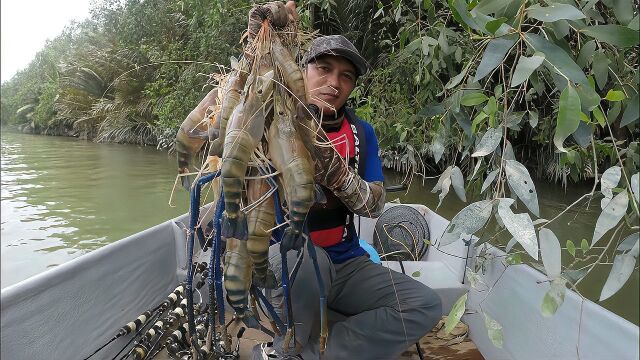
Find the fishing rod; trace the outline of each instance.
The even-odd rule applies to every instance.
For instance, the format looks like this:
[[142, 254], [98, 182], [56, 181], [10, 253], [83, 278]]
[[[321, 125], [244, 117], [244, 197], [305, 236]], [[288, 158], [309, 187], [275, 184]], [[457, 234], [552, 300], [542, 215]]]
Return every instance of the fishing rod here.
[[[133, 339], [137, 337], [147, 325], [160, 316], [169, 308], [173, 306], [183, 295], [184, 291], [184, 283], [181, 283], [169, 294], [165, 300], [155, 307], [146, 311], [140, 315], [134, 320], [121, 327], [111, 339], [97, 349], [91, 354], [84, 359], [85, 360], [89, 359], [116, 340], [133, 332], [136, 331], [135, 335], [131, 339], [116, 355], [116, 357], [126, 349]], [[194, 264], [195, 272], [198, 273], [202, 273], [205, 268], [206, 270], [206, 263], [199, 264]]]
[[[163, 338], [166, 339], [166, 334], [178, 324], [178, 331], [180, 327], [185, 325], [185, 323], [181, 323], [181, 319], [183, 319], [186, 313], [187, 305], [187, 300], [185, 298], [161, 320], [156, 323], [153, 328], [148, 331], [150, 337], [148, 341], [150, 345], [148, 348], [148, 354], [145, 358], [152, 358], [158, 354], [167, 344], [161, 345]], [[198, 308], [203, 310], [198, 312], [207, 312], [208, 304], [203, 305], [203, 303], [199, 301]], [[200, 280], [195, 287], [198, 289], [204, 285], [204, 281]], [[174, 331], [168, 334], [170, 336], [176, 332]], [[204, 279], [205, 272], [202, 273]]]
[[[154, 321], [156, 320], [182, 298], [177, 307], [171, 310], [165, 319], [155, 322], [153, 326], [147, 330], [145, 334], [139, 339], [131, 350], [124, 356], [120, 359], [125, 359], [133, 354], [135, 360], [140, 360], [145, 358], [149, 355], [153, 348], [151, 341], [156, 334], [166, 326], [167, 328], [178, 322], [181, 317], [183, 317], [186, 309], [186, 299], [184, 299], [184, 285], [180, 284], [173, 292], [169, 294], [166, 300], [158, 306], [157, 311], [154, 315]], [[194, 272], [201, 275], [201, 278], [206, 277], [206, 263], [193, 263], [191, 267]], [[131, 342], [139, 335], [144, 328], [141, 328], [136, 334], [121, 350], [116, 356], [121, 352], [128, 347]], [[199, 289], [205, 284], [202, 279], [196, 285], [195, 289]], [[150, 320], [148, 324], [153, 323]]]
[[158, 311], [163, 312], [167, 308], [173, 305], [185, 289], [181, 283], [163, 302], [151, 310], [145, 312], [139, 316], [133, 321], [128, 323], [119, 329], [115, 335], [107, 342], [98, 348], [83, 360], [87, 360], [94, 356], [94, 355], [119, 338], [129, 334], [144, 325], [152, 314]]

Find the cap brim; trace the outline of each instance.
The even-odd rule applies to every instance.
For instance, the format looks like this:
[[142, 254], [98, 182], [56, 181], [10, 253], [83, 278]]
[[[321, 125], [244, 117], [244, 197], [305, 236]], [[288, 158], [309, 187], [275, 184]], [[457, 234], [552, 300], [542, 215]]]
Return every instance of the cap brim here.
[[340, 56], [345, 58], [352, 62], [356, 69], [357, 75], [358, 77], [367, 73], [369, 68], [368, 62], [361, 56], [359, 54], [348, 49], [326, 49], [315, 54], [309, 57], [305, 62], [306, 63], [314, 60], [314, 59], [324, 55], [329, 55]]

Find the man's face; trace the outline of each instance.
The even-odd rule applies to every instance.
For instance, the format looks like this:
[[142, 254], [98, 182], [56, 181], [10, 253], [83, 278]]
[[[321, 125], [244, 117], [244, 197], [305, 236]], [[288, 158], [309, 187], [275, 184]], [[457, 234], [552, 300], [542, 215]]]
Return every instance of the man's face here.
[[317, 105], [325, 115], [334, 116], [336, 111], [344, 105], [350, 94], [354, 90], [356, 79], [356, 71], [354, 65], [348, 60], [340, 56], [328, 55], [323, 55], [307, 65], [306, 74], [307, 88], [308, 90], [310, 103]]

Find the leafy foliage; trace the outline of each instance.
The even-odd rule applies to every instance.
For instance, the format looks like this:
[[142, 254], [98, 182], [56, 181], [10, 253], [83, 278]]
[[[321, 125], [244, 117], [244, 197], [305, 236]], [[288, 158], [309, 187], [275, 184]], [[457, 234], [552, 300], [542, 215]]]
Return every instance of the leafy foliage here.
[[[61, 35], [48, 43], [27, 68], [2, 85], [2, 125], [17, 125], [22, 129], [48, 134], [78, 136], [102, 141], [135, 143], [171, 147], [178, 126], [194, 106], [207, 92], [208, 74], [221, 71], [217, 64], [228, 64], [229, 55], [237, 55], [239, 49], [238, 36], [243, 30], [251, 1], [238, 0], [207, 4], [197, 0], [175, 2], [166, 0], [128, 1], [109, 0], [98, 3], [92, 10], [90, 19], [68, 26]], [[16, 112], [28, 105], [21, 113]]]
[[[454, 168], [467, 175], [466, 199], [484, 197], [468, 205], [454, 217], [443, 235], [435, 244], [440, 247], [465, 239], [479, 231], [492, 218], [514, 237], [505, 249], [507, 266], [526, 262], [547, 272], [551, 286], [540, 305], [543, 316], [553, 316], [562, 305], [568, 284], [574, 289], [595, 267], [605, 262], [605, 253], [622, 235], [633, 230], [640, 214], [637, 198], [639, 159], [637, 138], [639, 133], [638, 121], [638, 3], [630, 1], [548, 0], [542, 2], [530, 0], [450, 0], [445, 1], [376, 1], [377, 9], [369, 24], [355, 24], [379, 41], [365, 49], [377, 49], [376, 66], [355, 91], [351, 99], [359, 115], [373, 123], [382, 143], [383, 165], [412, 174], [442, 173], [432, 192], [438, 193], [441, 204], [452, 185]], [[540, 216], [534, 178], [543, 176], [564, 184], [593, 179], [594, 190], [572, 205], [602, 194], [602, 212], [595, 226], [593, 239], [580, 241], [580, 255], [572, 241], [558, 238], [547, 227], [565, 212], [550, 220], [534, 218]], [[608, 299], [625, 284], [637, 264], [637, 237], [633, 237], [618, 248], [611, 272], [599, 300]], [[498, 347], [501, 343], [500, 324], [489, 318], [485, 318], [489, 335]], [[344, 3], [315, 0], [326, 13], [341, 13]], [[563, 264], [561, 240], [574, 261]], [[494, 237], [480, 239], [475, 245], [488, 242], [501, 248]], [[602, 239], [607, 239], [604, 247], [589, 247]], [[484, 264], [483, 246], [475, 261]], [[525, 205], [524, 212], [513, 207], [519, 201]], [[356, 41], [363, 33], [354, 31], [351, 39]], [[517, 242], [526, 251], [512, 251]], [[600, 181], [602, 192], [595, 192]]]

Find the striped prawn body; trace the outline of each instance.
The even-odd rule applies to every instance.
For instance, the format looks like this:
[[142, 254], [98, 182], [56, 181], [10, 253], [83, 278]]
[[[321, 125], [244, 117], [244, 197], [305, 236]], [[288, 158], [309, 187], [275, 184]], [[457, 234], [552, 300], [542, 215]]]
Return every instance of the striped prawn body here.
[[[269, 196], [254, 209], [247, 214], [248, 228], [248, 233], [247, 249], [253, 265], [253, 283], [259, 287], [266, 287], [271, 288], [276, 286], [271, 280], [275, 278], [270, 274], [268, 258], [269, 246], [269, 241], [271, 237], [272, 229], [275, 223], [275, 215], [274, 200], [272, 196]], [[252, 179], [247, 181], [247, 195], [248, 203], [253, 203], [257, 201], [270, 190], [270, 186], [266, 179]]]
[[287, 203], [289, 212], [290, 227], [286, 230], [282, 241], [288, 248], [300, 248], [303, 242], [302, 235], [303, 227], [306, 216], [314, 201], [313, 160], [304, 145], [300, 134], [296, 132], [293, 124], [295, 115], [293, 99], [285, 94], [275, 94], [274, 99], [274, 117], [268, 132], [269, 155], [275, 167], [281, 174], [281, 183]]
[[225, 201], [225, 213], [223, 223], [222, 236], [247, 240], [246, 216], [240, 210], [242, 190], [249, 160], [262, 137], [264, 130], [265, 120], [269, 105], [268, 101], [273, 88], [272, 82], [268, 78], [269, 74], [273, 74], [271, 61], [267, 55], [253, 65], [258, 68], [253, 71], [257, 76], [253, 77], [243, 98], [240, 105], [236, 107], [233, 113], [225, 135], [221, 174]]
[[225, 136], [228, 123], [234, 111], [240, 102], [241, 98], [241, 94], [246, 83], [248, 75], [248, 61], [243, 58], [240, 61], [236, 70], [230, 74], [222, 90], [223, 99], [221, 105], [217, 123], [216, 125], [219, 126], [219, 136], [212, 142], [209, 154], [216, 156], [222, 156]]
[[248, 290], [251, 284], [252, 265], [248, 250], [249, 232], [246, 215], [241, 209], [242, 192], [249, 160], [261, 139], [264, 131], [266, 115], [269, 111], [270, 101], [273, 85], [269, 77], [273, 74], [270, 57], [264, 56], [254, 62], [253, 75], [247, 80], [248, 88], [240, 103], [233, 112], [225, 136], [221, 175], [225, 200], [225, 210], [222, 227], [222, 236], [226, 238], [225, 271], [225, 278], [224, 283], [230, 305], [234, 308], [239, 318], [244, 319], [247, 326], [254, 327], [259, 326], [248, 307]]

